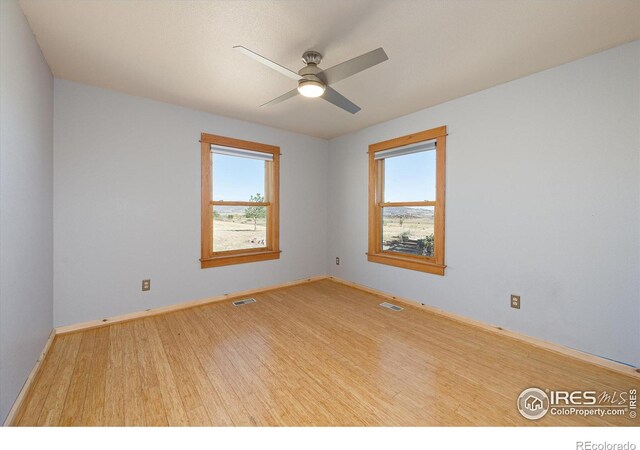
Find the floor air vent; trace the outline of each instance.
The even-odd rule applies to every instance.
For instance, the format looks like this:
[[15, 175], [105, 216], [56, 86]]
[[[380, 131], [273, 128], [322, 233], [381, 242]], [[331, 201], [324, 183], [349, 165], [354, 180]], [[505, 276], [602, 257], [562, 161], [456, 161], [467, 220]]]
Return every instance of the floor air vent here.
[[379, 305], [381, 306], [390, 309], [394, 311], [402, 311], [403, 309], [403, 308], [393, 304], [386, 302], [384, 302]]
[[237, 300], [239, 301], [234, 301], [233, 304], [235, 306], [241, 306], [247, 304], [256, 302], [257, 301], [253, 298], [246, 298], [248, 299]]

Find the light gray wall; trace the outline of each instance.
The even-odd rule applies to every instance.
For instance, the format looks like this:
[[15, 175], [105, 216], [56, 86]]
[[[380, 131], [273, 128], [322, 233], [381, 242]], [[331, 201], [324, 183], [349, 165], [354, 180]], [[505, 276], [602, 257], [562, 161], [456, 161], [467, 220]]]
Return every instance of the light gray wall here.
[[[326, 219], [327, 211], [326, 178], [329, 142], [323, 140], [56, 79], [54, 90], [54, 173], [54, 298], [56, 326], [97, 319], [144, 309], [279, 283], [326, 273]], [[281, 260], [269, 261], [200, 270], [200, 132], [204, 132], [281, 146]], [[151, 278], [151, 292], [141, 292], [141, 279]]]
[[[449, 311], [616, 360], [640, 366], [639, 198], [640, 106], [640, 41], [635, 42], [354, 133], [331, 141], [329, 163], [329, 241], [328, 264], [333, 275]], [[448, 125], [446, 212], [446, 276], [438, 276], [367, 262], [367, 148], [369, 144], [442, 125]], [[510, 293], [522, 295], [522, 310], [509, 308]], [[341, 257], [341, 266], [333, 264], [336, 256]]]
[[4, 419], [41, 352], [52, 328], [53, 288], [52, 262], [53, 258], [53, 193], [53, 78], [24, 16], [16, 1], [2, 0], [0, 6], [0, 422]]

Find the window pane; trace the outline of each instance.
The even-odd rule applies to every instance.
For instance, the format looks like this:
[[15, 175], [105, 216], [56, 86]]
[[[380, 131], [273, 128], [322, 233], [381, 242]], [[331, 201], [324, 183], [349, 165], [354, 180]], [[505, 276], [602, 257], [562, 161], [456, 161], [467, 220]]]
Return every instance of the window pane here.
[[434, 254], [434, 207], [387, 207], [383, 208], [382, 221], [382, 246], [383, 250], [415, 255], [427, 256], [432, 257]]
[[384, 159], [384, 202], [392, 202], [429, 201], [435, 201], [436, 169], [436, 151], [425, 151], [412, 154], [388, 158]]
[[266, 219], [267, 207], [225, 206], [213, 206], [213, 251], [217, 252], [220, 251], [259, 248], [267, 247]]
[[216, 154], [212, 152], [212, 178], [213, 200], [238, 201], [252, 201], [250, 197], [258, 195], [264, 198], [265, 188], [265, 161], [248, 158]]

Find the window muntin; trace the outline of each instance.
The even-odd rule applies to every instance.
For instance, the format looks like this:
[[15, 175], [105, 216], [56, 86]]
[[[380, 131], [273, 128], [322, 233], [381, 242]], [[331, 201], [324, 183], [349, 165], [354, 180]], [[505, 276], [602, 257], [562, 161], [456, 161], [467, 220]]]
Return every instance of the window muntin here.
[[279, 258], [278, 194], [279, 190], [279, 147], [205, 134], [202, 134], [202, 234], [201, 259], [203, 268], [224, 265]]
[[370, 170], [369, 199], [369, 261], [386, 264], [443, 275], [444, 271], [444, 177], [446, 126], [370, 145], [369, 152]]

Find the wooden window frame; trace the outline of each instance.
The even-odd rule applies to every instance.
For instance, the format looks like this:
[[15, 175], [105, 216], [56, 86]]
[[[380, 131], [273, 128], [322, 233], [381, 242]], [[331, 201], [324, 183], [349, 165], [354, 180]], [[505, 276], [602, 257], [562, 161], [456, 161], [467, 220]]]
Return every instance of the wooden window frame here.
[[[206, 268], [278, 259], [280, 258], [279, 239], [279, 170], [280, 148], [276, 146], [209, 134], [202, 132], [201, 137], [201, 263], [201, 269]], [[271, 154], [274, 160], [265, 162], [265, 202], [221, 201], [214, 201], [212, 197], [212, 163], [211, 144]], [[257, 248], [219, 251], [213, 251], [213, 222], [211, 206], [265, 206], [267, 210], [267, 226], [266, 247]]]
[[[369, 186], [368, 251], [367, 256], [369, 261], [443, 276], [446, 268], [445, 261], [445, 173], [446, 143], [447, 129], [445, 125], [436, 128], [369, 145]], [[436, 186], [435, 201], [413, 202], [384, 202], [384, 159], [375, 160], [375, 153], [390, 149], [436, 139]], [[392, 206], [434, 206], [434, 257], [405, 254], [382, 250], [382, 208]]]

